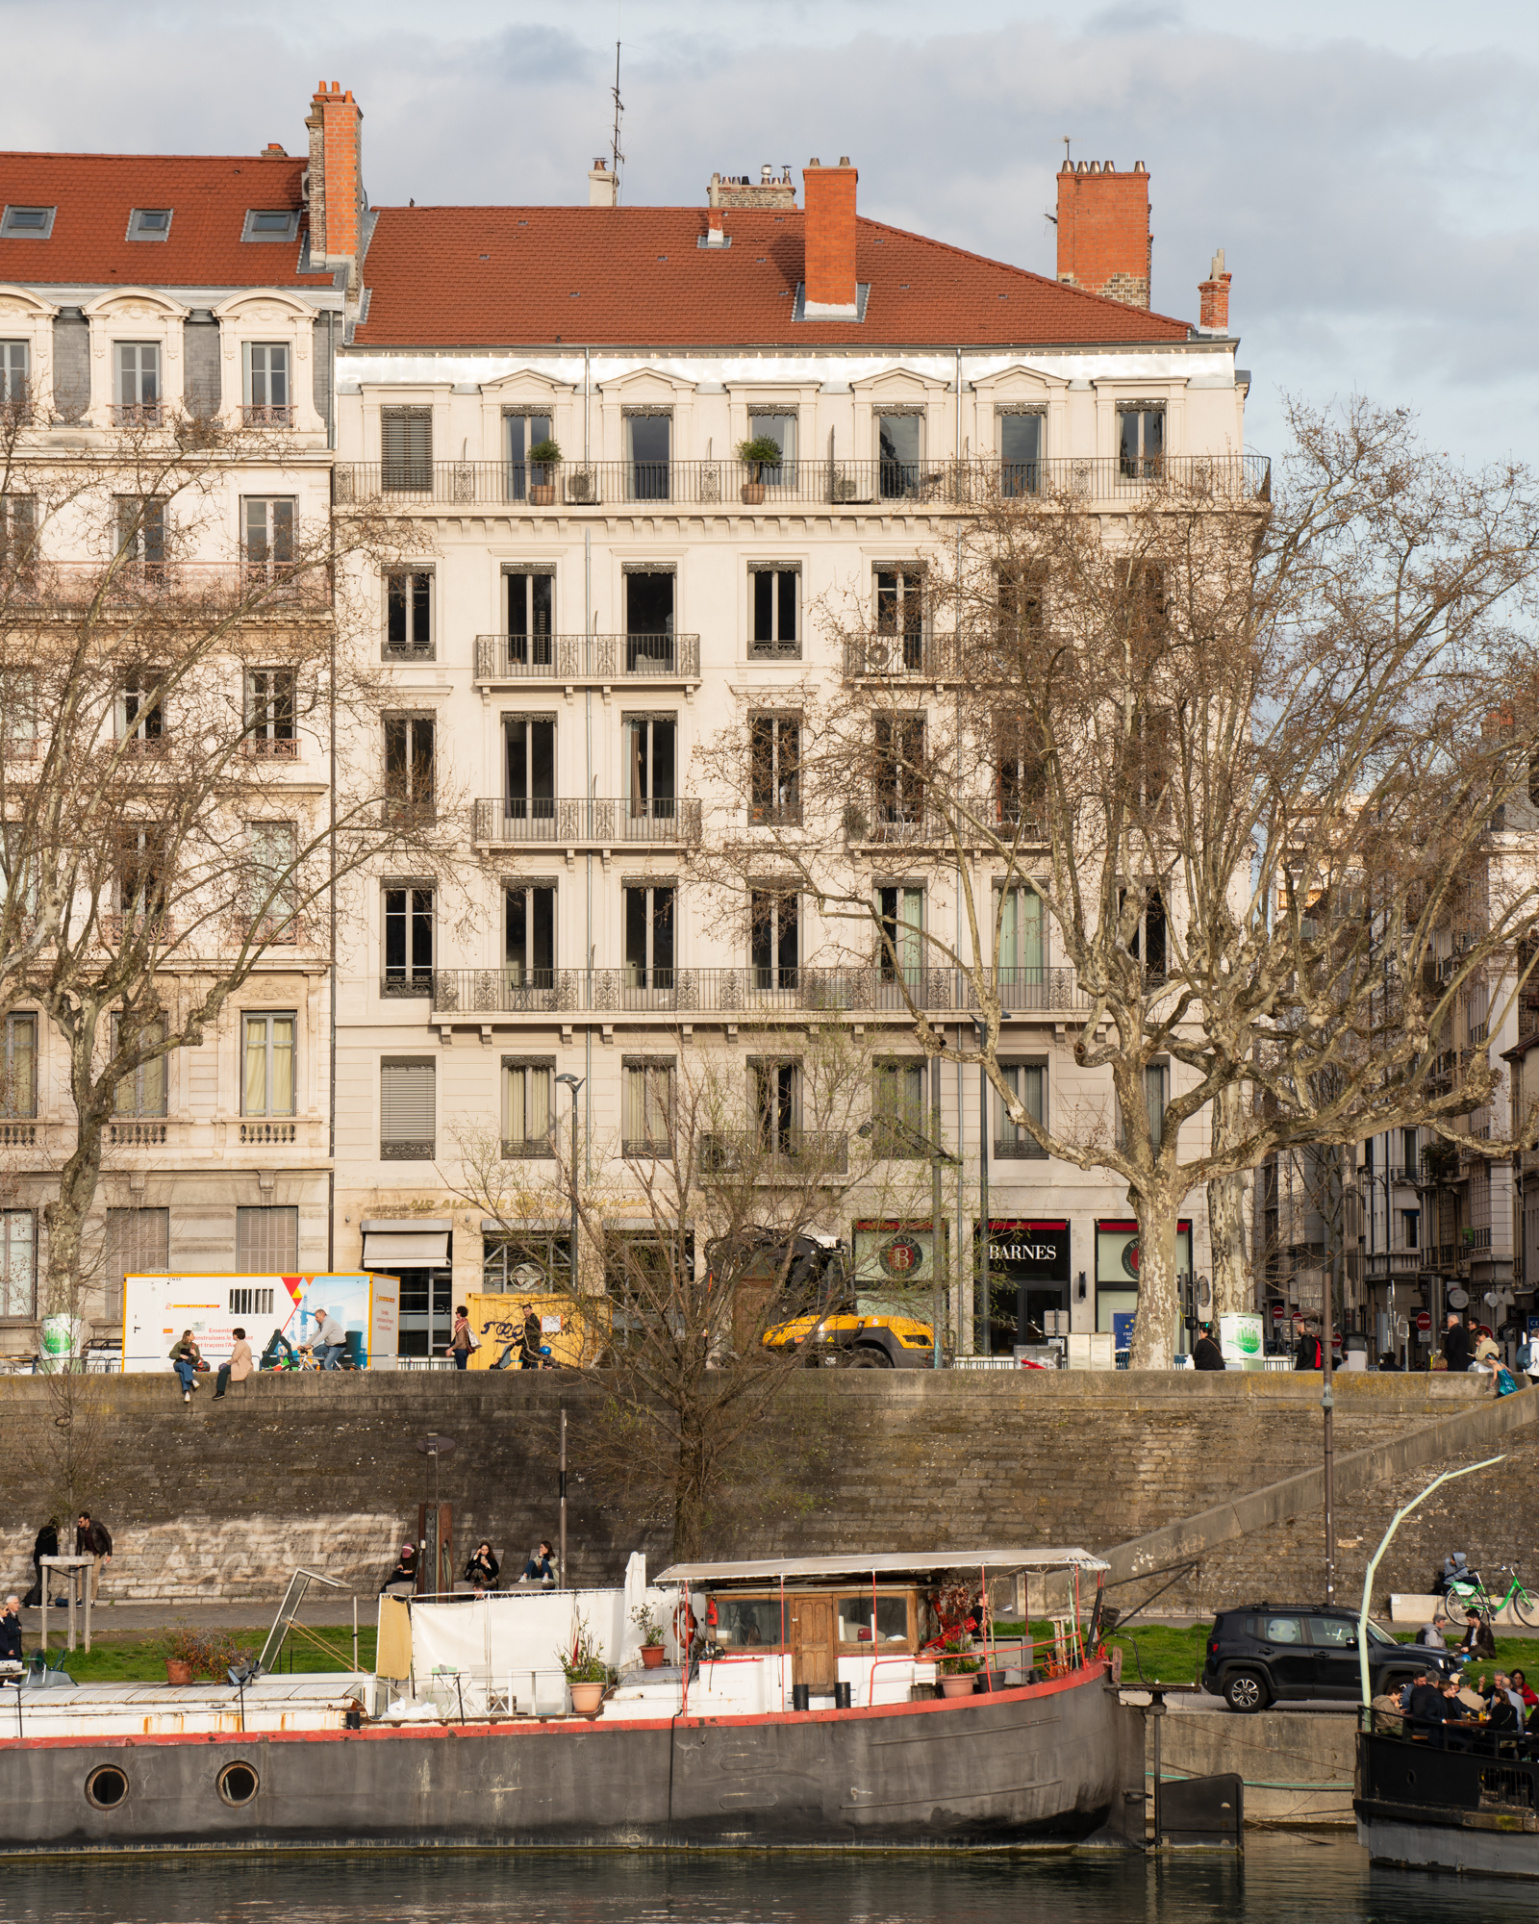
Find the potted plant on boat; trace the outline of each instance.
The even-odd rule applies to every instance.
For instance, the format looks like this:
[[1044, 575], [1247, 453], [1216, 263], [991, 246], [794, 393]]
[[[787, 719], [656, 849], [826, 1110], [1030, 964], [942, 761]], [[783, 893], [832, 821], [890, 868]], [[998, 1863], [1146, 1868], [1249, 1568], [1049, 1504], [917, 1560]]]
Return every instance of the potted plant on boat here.
[[961, 1637], [951, 1637], [942, 1646], [942, 1656], [938, 1666], [942, 1695], [950, 1699], [973, 1694], [976, 1688], [976, 1674], [982, 1667], [981, 1659], [971, 1653], [970, 1641]]
[[529, 499], [534, 506], [554, 506], [556, 491], [555, 478], [551, 471], [562, 459], [561, 447], [554, 439], [546, 438], [536, 443], [530, 448], [528, 458], [530, 470]]
[[741, 498], [745, 505], [761, 505], [765, 497], [764, 467], [780, 467], [783, 457], [783, 452], [779, 443], [770, 436], [759, 436], [739, 443], [737, 451], [740, 459], [752, 469], [752, 479], [741, 487]]
[[631, 1611], [631, 1618], [640, 1633], [641, 1641], [640, 1651], [643, 1666], [649, 1669], [661, 1667], [665, 1657], [664, 1626], [649, 1605], [643, 1605]]
[[609, 1666], [596, 1649], [587, 1620], [578, 1616], [570, 1652], [558, 1652], [571, 1695], [574, 1713], [592, 1717], [599, 1712], [603, 1696], [610, 1680]]

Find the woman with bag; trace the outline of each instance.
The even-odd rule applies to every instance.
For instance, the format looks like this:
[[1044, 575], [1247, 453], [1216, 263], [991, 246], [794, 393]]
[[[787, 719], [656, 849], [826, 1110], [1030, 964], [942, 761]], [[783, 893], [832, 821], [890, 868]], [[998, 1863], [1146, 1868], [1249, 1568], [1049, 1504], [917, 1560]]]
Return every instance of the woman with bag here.
[[470, 1329], [467, 1306], [460, 1305], [455, 1308], [455, 1318], [448, 1352], [453, 1358], [456, 1369], [462, 1371], [467, 1368], [470, 1353], [479, 1346]]

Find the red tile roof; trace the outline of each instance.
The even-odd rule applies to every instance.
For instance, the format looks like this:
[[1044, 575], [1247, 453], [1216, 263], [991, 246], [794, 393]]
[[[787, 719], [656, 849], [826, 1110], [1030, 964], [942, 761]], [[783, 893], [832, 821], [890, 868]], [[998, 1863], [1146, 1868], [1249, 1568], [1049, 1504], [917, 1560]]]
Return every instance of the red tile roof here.
[[857, 221], [857, 281], [871, 285], [863, 323], [793, 322], [796, 289], [804, 269], [803, 211], [728, 210], [722, 218], [730, 248], [701, 249], [705, 209], [557, 207], [426, 207], [381, 209], [362, 271], [371, 296], [367, 322], [355, 332], [358, 346], [516, 346], [540, 344], [833, 347], [1161, 343], [1188, 339], [1188, 323], [1126, 306], [870, 219]]
[[[244, 242], [241, 237], [248, 209], [298, 208], [305, 156], [199, 157], [21, 153], [0, 153], [0, 203], [57, 207], [49, 239], [0, 238], [0, 281], [30, 285], [110, 284], [203, 287], [272, 286], [326, 288], [328, 276], [296, 272], [305, 231], [303, 217], [296, 241]], [[174, 215], [167, 240], [129, 242], [126, 237], [132, 209], [171, 207]]]

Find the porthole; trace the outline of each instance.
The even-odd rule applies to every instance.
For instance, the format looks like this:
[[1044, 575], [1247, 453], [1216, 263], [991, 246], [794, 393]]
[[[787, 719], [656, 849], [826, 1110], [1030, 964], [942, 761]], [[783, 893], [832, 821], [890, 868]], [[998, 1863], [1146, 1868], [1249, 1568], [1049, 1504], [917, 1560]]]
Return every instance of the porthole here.
[[259, 1786], [259, 1778], [253, 1767], [244, 1762], [233, 1762], [224, 1767], [218, 1778], [218, 1787], [221, 1798], [231, 1806], [242, 1806], [249, 1803], [256, 1796]]
[[91, 1772], [86, 1781], [85, 1790], [89, 1802], [99, 1809], [111, 1809], [120, 1804], [128, 1794], [129, 1784], [125, 1772], [116, 1766], [102, 1766]]

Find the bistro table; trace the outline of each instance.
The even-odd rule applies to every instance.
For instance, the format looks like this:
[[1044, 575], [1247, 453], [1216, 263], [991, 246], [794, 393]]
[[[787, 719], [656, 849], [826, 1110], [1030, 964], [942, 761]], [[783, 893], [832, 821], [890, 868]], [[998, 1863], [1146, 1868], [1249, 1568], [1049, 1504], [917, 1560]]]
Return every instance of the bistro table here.
[[92, 1610], [90, 1572], [97, 1559], [89, 1555], [44, 1556], [39, 1559], [41, 1605], [40, 1648], [46, 1652], [48, 1635], [49, 1573], [57, 1570], [66, 1582], [68, 1615], [67, 1649], [72, 1650], [77, 1647], [77, 1627], [76, 1618], [77, 1590], [84, 1609], [84, 1648], [88, 1653], [91, 1648], [91, 1620]]

